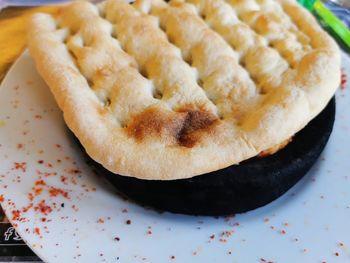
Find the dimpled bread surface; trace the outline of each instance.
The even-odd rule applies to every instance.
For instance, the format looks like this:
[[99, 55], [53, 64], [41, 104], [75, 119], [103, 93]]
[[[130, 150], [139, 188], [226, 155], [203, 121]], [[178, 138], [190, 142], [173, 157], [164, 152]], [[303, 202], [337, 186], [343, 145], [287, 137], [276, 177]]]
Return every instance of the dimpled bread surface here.
[[149, 180], [170, 180], [188, 178], [220, 169], [243, 161], [284, 142], [300, 130], [324, 108], [333, 95], [340, 82], [340, 52], [335, 42], [321, 28], [313, 17], [293, 0], [187, 0], [183, 1], [142, 0], [132, 3], [122, 0], [107, 0], [96, 5], [86, 2], [78, 1], [64, 7], [56, 18], [46, 14], [36, 14], [31, 18], [28, 28], [28, 46], [40, 74], [47, 83], [64, 115], [64, 119], [91, 157], [113, 173]]

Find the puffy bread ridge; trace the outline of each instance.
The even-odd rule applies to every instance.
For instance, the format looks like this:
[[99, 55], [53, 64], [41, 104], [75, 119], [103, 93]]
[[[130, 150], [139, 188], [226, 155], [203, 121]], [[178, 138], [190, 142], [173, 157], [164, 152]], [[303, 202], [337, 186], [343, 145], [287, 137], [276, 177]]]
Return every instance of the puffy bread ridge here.
[[65, 7], [57, 18], [44, 14], [35, 14], [28, 24], [28, 46], [40, 74], [47, 83], [64, 115], [64, 119], [92, 158], [114, 173], [150, 180], [170, 180], [188, 178], [223, 168], [255, 156], [262, 151], [279, 144], [292, 136], [301, 129], [325, 107], [340, 83], [340, 55], [337, 45], [319, 26], [311, 14], [291, 0], [266, 0], [262, 1], [246, 0], [196, 0], [164, 2], [160, 0], [143, 0], [130, 4], [122, 0], [107, 0], [97, 6], [79, 1]]

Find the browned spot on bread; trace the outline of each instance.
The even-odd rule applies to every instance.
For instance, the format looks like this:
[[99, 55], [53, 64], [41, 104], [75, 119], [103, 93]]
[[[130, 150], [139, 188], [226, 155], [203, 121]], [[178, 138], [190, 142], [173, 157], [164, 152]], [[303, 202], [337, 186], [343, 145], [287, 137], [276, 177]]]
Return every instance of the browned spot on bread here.
[[152, 137], [158, 136], [160, 140], [167, 144], [172, 144], [176, 143], [176, 135], [181, 131], [182, 125], [186, 117], [186, 114], [171, 112], [173, 111], [161, 111], [154, 108], [149, 108], [135, 116], [132, 122], [128, 126], [128, 133], [140, 141], [143, 140], [147, 137], [151, 136]]
[[190, 148], [194, 146], [198, 142], [199, 142], [202, 135], [210, 130], [214, 124], [219, 119], [209, 112], [196, 110], [192, 110], [177, 112], [172, 111], [160, 110], [153, 108], [149, 108], [134, 117], [133, 121], [128, 125], [127, 132], [139, 141], [145, 140], [146, 138], [151, 137], [156, 138], [168, 145], [178, 145]]
[[186, 117], [183, 123], [182, 128], [178, 134], [177, 138], [180, 145], [187, 147], [193, 147], [200, 138], [201, 134], [210, 128], [218, 119], [212, 114], [207, 112], [201, 111], [197, 111], [193, 110], [195, 111], [190, 111], [186, 112]]

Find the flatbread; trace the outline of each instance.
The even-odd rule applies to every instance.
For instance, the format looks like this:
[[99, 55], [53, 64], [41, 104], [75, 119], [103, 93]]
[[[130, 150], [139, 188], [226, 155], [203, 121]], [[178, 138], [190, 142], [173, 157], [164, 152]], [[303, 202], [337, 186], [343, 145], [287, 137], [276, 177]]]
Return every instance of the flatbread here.
[[171, 180], [191, 177], [224, 168], [250, 158], [287, 140], [300, 130], [324, 108], [333, 95], [340, 82], [340, 53], [336, 44], [320, 27], [310, 13], [291, 0], [191, 0], [181, 1], [143, 0], [130, 4], [123, 0], [108, 0], [97, 5], [81, 1], [75, 2], [64, 8], [56, 18], [46, 14], [35, 14], [30, 21], [28, 28], [28, 45], [39, 72], [50, 88], [63, 112], [65, 121], [92, 158], [114, 173], [149, 180]]

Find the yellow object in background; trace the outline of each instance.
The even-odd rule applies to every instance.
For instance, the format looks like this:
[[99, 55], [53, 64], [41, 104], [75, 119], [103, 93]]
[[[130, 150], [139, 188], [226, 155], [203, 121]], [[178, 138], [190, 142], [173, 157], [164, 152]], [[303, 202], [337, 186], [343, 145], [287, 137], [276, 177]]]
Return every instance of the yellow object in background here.
[[24, 49], [26, 44], [26, 22], [29, 17], [34, 13], [39, 12], [44, 12], [54, 14], [58, 12], [59, 8], [51, 6], [49, 7], [21, 8], [11, 8], [5, 9], [0, 12], [0, 83], [5, 75], [7, 71]]

